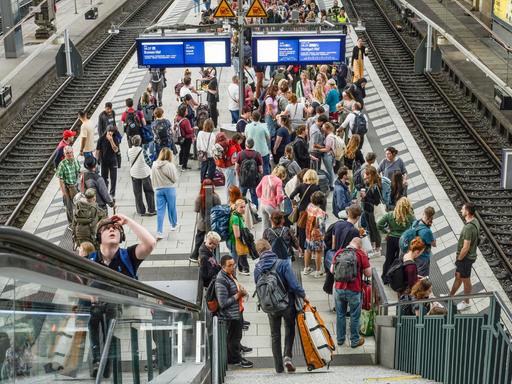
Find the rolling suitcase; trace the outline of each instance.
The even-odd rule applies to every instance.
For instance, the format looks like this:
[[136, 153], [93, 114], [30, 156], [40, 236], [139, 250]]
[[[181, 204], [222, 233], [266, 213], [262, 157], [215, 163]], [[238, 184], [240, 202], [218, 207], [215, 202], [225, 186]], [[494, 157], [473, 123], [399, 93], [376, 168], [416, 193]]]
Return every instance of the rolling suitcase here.
[[302, 309], [297, 316], [297, 322], [301, 343], [307, 366], [308, 371], [321, 368], [330, 364], [335, 346], [334, 342], [322, 319], [316, 309], [309, 303], [304, 303]]

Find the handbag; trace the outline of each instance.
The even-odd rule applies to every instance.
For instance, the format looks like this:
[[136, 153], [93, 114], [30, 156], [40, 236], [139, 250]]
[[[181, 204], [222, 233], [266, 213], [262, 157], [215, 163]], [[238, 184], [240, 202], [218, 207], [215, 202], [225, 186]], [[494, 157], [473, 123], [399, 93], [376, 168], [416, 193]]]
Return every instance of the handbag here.
[[297, 221], [297, 227], [303, 229], [307, 228], [306, 227], [308, 216], [307, 212], [305, 211], [301, 211], [299, 215], [299, 217]]
[[362, 248], [367, 254], [371, 254], [373, 253], [373, 249], [369, 235], [368, 234], [360, 239], [362, 239]]
[[293, 224], [297, 223], [300, 217], [299, 212], [299, 207], [304, 197], [311, 186], [310, 184], [306, 190], [304, 194], [299, 201], [299, 203], [295, 206], [293, 207], [291, 212], [288, 217], [289, 221]]
[[247, 245], [242, 242], [240, 238], [236, 238], [235, 243], [235, 249], [238, 256], [247, 255], [249, 254], [249, 249]]
[[221, 170], [217, 169], [216, 168], [214, 176], [212, 181], [214, 186], [219, 187], [224, 186], [226, 181], [224, 173]]

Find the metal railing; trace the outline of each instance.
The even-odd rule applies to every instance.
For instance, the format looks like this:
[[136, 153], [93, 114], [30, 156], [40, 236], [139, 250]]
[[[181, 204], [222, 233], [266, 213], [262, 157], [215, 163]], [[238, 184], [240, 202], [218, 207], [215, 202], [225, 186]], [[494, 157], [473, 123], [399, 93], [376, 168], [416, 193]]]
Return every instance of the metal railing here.
[[211, 370], [212, 384], [220, 384], [224, 383], [228, 364], [227, 361], [227, 332], [226, 323], [221, 319], [214, 315], [212, 325], [212, 341], [210, 344], [212, 348], [211, 353]]
[[372, 302], [377, 309], [377, 314], [387, 316], [388, 314], [388, 300], [385, 291], [384, 285], [379, 273], [375, 267], [372, 267]]

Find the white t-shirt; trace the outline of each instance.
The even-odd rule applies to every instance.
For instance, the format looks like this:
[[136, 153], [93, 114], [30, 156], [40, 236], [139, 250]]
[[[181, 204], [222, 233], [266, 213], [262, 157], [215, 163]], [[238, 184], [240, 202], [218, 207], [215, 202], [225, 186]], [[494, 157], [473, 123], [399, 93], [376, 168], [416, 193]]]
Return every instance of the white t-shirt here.
[[215, 145], [216, 136], [216, 132], [211, 132], [199, 131], [197, 135], [196, 142], [197, 150], [200, 151], [204, 151], [208, 153], [207, 157], [213, 157], [213, 152]]
[[190, 89], [186, 86], [182, 86], [180, 90], [180, 98], [183, 98], [188, 94], [192, 95], [192, 93]]
[[228, 87], [227, 91], [228, 93], [228, 109], [231, 111], [235, 111], [239, 110], [239, 88], [238, 84], [231, 83]]
[[294, 104], [288, 104], [285, 109], [288, 113], [292, 122], [296, 124], [300, 123], [304, 123], [303, 115], [304, 117], [304, 111], [305, 105], [302, 103], [298, 103]]
[[85, 145], [83, 151], [86, 152], [92, 152], [95, 150], [94, 139], [94, 127], [91, 121], [90, 120], [83, 124], [82, 123], [80, 134], [80, 143], [82, 138], [85, 138]]

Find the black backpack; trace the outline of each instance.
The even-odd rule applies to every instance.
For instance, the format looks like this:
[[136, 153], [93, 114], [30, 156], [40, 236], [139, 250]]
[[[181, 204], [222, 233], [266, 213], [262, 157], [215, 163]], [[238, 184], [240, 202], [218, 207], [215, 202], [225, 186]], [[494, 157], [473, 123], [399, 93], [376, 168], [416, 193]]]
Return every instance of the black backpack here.
[[[364, 188], [365, 184], [363, 174], [363, 169], [361, 165], [358, 161], [354, 160], [353, 165], [353, 182], [355, 187], [358, 191], [363, 188]], [[360, 167], [356, 168], [358, 164], [359, 166]]]
[[285, 230], [285, 227], [283, 227], [280, 234], [279, 235], [271, 228], [269, 228], [274, 234], [276, 236], [272, 243], [272, 251], [277, 255], [278, 259], [288, 259], [289, 257], [289, 250], [287, 245], [285, 241], [282, 236]]
[[394, 260], [386, 275], [384, 277], [384, 282], [389, 284], [392, 289], [397, 292], [402, 292], [405, 288], [406, 283], [404, 273], [404, 264], [401, 258], [399, 258]]
[[165, 147], [169, 145], [169, 140], [168, 127], [164, 120], [158, 120], [156, 123], [155, 128], [156, 136], [157, 134], [160, 144], [160, 146]]
[[367, 123], [363, 113], [355, 113], [354, 125], [353, 126], [352, 132], [353, 134], [357, 134], [361, 136], [364, 136], [367, 132]]
[[244, 151], [241, 156], [240, 179], [240, 186], [246, 188], [255, 188], [259, 184], [261, 177], [258, 171], [258, 165], [256, 161], [256, 153], [253, 157], [248, 157], [247, 153]]
[[274, 314], [280, 313], [287, 309], [289, 305], [289, 298], [285, 287], [276, 270], [278, 261], [275, 261], [270, 270], [261, 273], [257, 283], [255, 293], [258, 297], [259, 306], [265, 313]]
[[356, 250], [352, 248], [346, 248], [339, 250], [336, 256], [336, 262], [334, 268], [334, 278], [336, 282], [341, 282], [350, 283], [355, 281], [357, 277], [358, 265]]
[[140, 135], [141, 133], [141, 129], [142, 125], [140, 120], [136, 112], [127, 112], [125, 123], [125, 131], [128, 137], [132, 137], [136, 135]]

